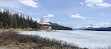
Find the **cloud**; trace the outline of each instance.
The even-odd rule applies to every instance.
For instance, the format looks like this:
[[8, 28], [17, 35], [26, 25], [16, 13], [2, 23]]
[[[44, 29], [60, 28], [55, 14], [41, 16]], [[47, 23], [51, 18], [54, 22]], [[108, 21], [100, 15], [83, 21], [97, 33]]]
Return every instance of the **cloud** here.
[[107, 3], [100, 3], [102, 4], [97, 4], [98, 6], [105, 7], [111, 7], [111, 4]]
[[86, 6], [93, 7], [97, 6], [102, 7], [111, 7], [111, 4], [109, 3], [104, 2], [104, 0], [85, 0], [85, 3], [84, 3]]
[[82, 5], [84, 5], [84, 3], [82, 2], [79, 3]]
[[54, 15], [52, 14], [49, 14], [46, 16], [43, 17], [54, 17]]
[[36, 8], [38, 8], [38, 3], [33, 0], [0, 0], [0, 6], [3, 7], [8, 8], [6, 7], [11, 8], [21, 8], [22, 4], [24, 4], [24, 5]]
[[38, 8], [38, 3], [33, 0], [18, 0], [19, 2], [27, 6], [34, 7], [34, 8]]
[[75, 15], [70, 14], [68, 15], [72, 18], [84, 19], [87, 17], [82, 16], [79, 14], [73, 14]]
[[6, 7], [11, 8], [20, 8], [20, 5], [17, 0], [0, 0], [0, 7], [1, 7], [8, 8]]

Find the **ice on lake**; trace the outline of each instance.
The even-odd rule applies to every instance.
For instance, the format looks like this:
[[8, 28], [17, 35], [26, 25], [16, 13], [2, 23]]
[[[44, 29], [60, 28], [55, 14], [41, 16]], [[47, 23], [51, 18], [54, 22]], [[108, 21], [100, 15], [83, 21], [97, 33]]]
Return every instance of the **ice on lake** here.
[[104, 47], [102, 48], [106, 47], [111, 46], [110, 43], [111, 45], [111, 32], [109, 31], [79, 31], [81, 30], [73, 31], [59, 30], [55, 31], [57, 32], [53, 32], [39, 31], [21, 31], [21, 34], [35, 35], [39, 35], [39, 36], [43, 37], [47, 38], [46, 37], [51, 39], [55, 38], [54, 39], [66, 41], [66, 42], [78, 45], [80, 47], [86, 47], [91, 48]]

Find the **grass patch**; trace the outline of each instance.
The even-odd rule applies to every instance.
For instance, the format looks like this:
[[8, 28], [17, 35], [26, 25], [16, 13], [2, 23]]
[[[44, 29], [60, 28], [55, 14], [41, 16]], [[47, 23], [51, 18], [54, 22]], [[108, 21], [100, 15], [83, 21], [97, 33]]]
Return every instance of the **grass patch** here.
[[4, 31], [4, 32], [0, 34], [0, 46], [14, 47], [19, 47], [21, 49], [33, 49], [31, 48], [36, 49], [88, 49], [86, 48], [81, 48], [75, 45], [75, 46], [62, 41], [58, 41], [54, 39], [52, 40], [51, 40], [47, 38], [43, 38], [39, 36], [28, 35], [18, 34], [17, 32], [11, 31]]

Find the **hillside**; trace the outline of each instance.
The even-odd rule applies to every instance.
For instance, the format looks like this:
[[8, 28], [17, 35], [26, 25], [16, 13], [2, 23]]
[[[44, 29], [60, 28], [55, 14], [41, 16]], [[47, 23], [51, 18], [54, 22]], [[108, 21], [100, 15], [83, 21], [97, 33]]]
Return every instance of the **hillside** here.
[[[33, 20], [33, 19], [26, 15], [16, 12], [6, 9], [0, 8], [0, 28], [8, 29], [11, 28], [23, 28], [21, 29], [28, 28], [39, 29], [41, 25], [42, 26], [44, 24], [39, 24], [38, 22]], [[52, 29], [57, 30], [72, 30], [72, 28], [67, 27], [56, 24], [53, 23], [49, 26], [52, 26]]]
[[28, 16], [27, 16], [23, 14], [21, 14], [17, 12], [12, 11], [7, 9], [2, 9], [1, 7], [0, 14], [0, 28], [6, 28], [4, 29], [11, 28], [23, 28], [21, 29], [26, 28], [32, 28], [37, 29], [39, 24], [35, 21], [33, 21], [33, 19]]

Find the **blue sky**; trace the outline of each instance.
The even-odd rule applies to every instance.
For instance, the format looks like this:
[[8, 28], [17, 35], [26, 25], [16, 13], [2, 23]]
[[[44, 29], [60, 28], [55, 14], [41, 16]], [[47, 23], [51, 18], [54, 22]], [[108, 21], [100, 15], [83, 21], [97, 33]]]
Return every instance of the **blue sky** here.
[[111, 1], [109, 0], [0, 0], [0, 6], [4, 8], [8, 8], [8, 9], [22, 13], [28, 15], [34, 19], [38, 19], [37, 20], [42, 17], [44, 16], [48, 18], [49, 19], [51, 20], [49, 21], [56, 22], [57, 22], [62, 25], [72, 27], [78, 27], [85, 26], [91, 24], [95, 25], [100, 26], [108, 27], [111, 26], [111, 15], [110, 17], [111, 11]]

